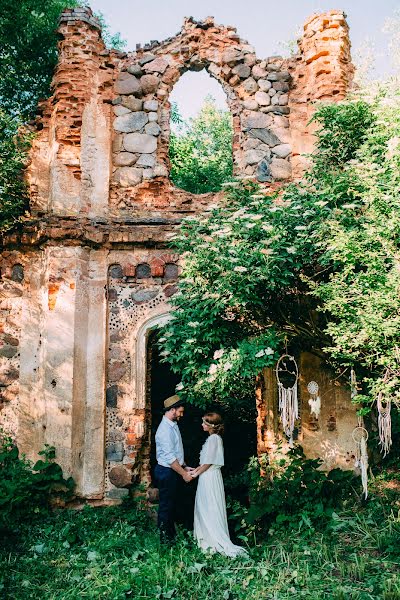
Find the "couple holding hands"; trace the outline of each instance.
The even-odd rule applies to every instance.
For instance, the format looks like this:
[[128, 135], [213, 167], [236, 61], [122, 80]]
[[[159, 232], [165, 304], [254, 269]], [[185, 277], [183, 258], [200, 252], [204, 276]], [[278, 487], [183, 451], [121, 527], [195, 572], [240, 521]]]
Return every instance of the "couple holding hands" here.
[[247, 553], [244, 549], [233, 544], [230, 539], [228, 528], [224, 487], [220, 468], [224, 465], [224, 454], [222, 438], [224, 427], [221, 415], [215, 412], [205, 413], [202, 422], [202, 428], [208, 435], [200, 454], [200, 464], [196, 469], [185, 464], [182, 440], [178, 424], [184, 413], [184, 405], [180, 400], [179, 396], [175, 395], [164, 400], [164, 415], [156, 433], [156, 452], [157, 464], [155, 468], [155, 476], [159, 491], [158, 525], [163, 541], [173, 541], [175, 534], [174, 518], [178, 478], [182, 477], [187, 484], [198, 477], [198, 485], [196, 494], [194, 514], [194, 536], [200, 548], [233, 557]]

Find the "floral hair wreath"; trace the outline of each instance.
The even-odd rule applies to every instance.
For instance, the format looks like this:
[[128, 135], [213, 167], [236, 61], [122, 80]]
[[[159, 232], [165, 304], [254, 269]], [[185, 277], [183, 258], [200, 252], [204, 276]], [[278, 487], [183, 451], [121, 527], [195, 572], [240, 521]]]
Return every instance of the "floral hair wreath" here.
[[203, 418], [202, 421], [204, 424], [208, 425], [208, 426], [213, 428], [217, 426], [219, 424], [213, 424], [209, 422]]

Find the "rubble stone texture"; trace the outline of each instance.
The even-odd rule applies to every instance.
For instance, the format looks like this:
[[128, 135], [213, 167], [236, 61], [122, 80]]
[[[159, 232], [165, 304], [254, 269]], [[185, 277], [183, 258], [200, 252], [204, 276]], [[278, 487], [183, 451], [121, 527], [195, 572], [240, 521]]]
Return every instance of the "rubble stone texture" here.
[[[65, 474], [76, 478], [78, 495], [89, 499], [122, 498], [133, 481], [151, 481], [149, 468], [151, 415], [149, 403], [147, 345], [148, 334], [170, 317], [169, 300], [176, 291], [181, 259], [169, 250], [169, 242], [184, 216], [197, 214], [223, 199], [223, 193], [195, 195], [176, 188], [169, 179], [170, 92], [185, 71], [206, 69], [224, 88], [233, 124], [232, 149], [235, 175], [253, 178], [274, 189], [301, 176], [306, 164], [303, 153], [313, 150], [313, 129], [308, 123], [318, 100], [331, 101], [343, 99], [350, 85], [353, 73], [347, 25], [342, 11], [313, 15], [305, 24], [298, 55], [286, 60], [277, 56], [259, 60], [252, 46], [240, 38], [234, 27], [216, 25], [212, 17], [199, 22], [187, 18], [178, 34], [160, 43], [154, 42], [127, 54], [104, 48], [100, 25], [88, 7], [66, 10], [60, 17], [59, 62], [54, 74], [53, 95], [38, 107], [37, 128], [27, 175], [30, 197], [31, 216], [25, 219], [22, 228], [2, 235], [0, 265], [0, 424], [16, 439], [22, 451], [34, 460], [45, 443], [54, 445]], [[346, 390], [331, 392], [329, 378], [313, 355], [302, 355], [302, 426], [299, 436], [308, 456], [322, 456], [328, 466], [350, 462], [349, 430], [356, 418]], [[271, 374], [265, 373], [257, 391], [259, 451], [271, 451], [279, 433]], [[307, 418], [306, 378], [319, 379], [325, 388], [324, 412], [318, 424]]]

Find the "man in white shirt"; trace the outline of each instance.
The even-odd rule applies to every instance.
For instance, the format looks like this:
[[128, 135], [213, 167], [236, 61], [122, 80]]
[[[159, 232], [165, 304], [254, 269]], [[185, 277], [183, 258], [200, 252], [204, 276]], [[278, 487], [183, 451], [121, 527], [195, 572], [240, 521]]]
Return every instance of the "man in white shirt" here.
[[192, 481], [191, 468], [185, 465], [183, 446], [178, 423], [184, 413], [184, 407], [179, 396], [175, 395], [164, 400], [164, 415], [155, 435], [157, 464], [155, 468], [155, 476], [159, 491], [158, 525], [162, 541], [172, 541], [175, 536], [174, 514], [176, 502], [176, 494], [178, 478], [180, 476], [188, 483]]

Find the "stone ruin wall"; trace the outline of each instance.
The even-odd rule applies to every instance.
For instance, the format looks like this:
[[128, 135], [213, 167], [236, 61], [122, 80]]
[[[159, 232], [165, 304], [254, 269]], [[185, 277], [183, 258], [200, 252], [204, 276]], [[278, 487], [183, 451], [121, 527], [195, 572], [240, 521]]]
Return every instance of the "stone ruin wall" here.
[[[53, 80], [53, 96], [40, 105], [28, 176], [31, 211], [22, 228], [6, 234], [2, 238], [0, 305], [0, 424], [17, 439], [20, 447], [32, 459], [46, 442], [55, 445], [64, 471], [76, 478], [79, 494], [88, 498], [121, 497], [133, 477], [148, 479], [149, 408], [146, 403], [146, 338], [152, 327], [166, 319], [179, 272], [179, 258], [167, 248], [170, 239], [183, 217], [200, 212], [221, 199], [222, 194], [194, 195], [174, 187], [169, 178], [169, 94], [184, 71], [206, 69], [224, 88], [233, 120], [234, 175], [256, 178], [268, 190], [300, 176], [307, 162], [302, 154], [313, 149], [313, 128], [308, 124], [315, 100], [338, 100], [344, 98], [352, 77], [348, 29], [343, 13], [336, 11], [314, 16], [306, 22], [298, 56], [287, 59], [276, 57], [260, 60], [248, 43], [240, 39], [233, 27], [217, 26], [211, 18], [199, 23], [187, 18], [179, 34], [161, 43], [154, 42], [127, 54], [104, 48], [99, 24], [89, 9], [75, 9], [63, 13], [60, 22], [59, 62]], [[345, 447], [354, 412], [350, 410], [347, 393], [327, 395], [327, 413], [319, 430], [304, 422], [301, 436], [308, 454], [323, 453], [323, 447]], [[271, 393], [265, 384], [259, 392], [259, 450], [268, 449], [268, 439], [279, 432], [268, 424], [267, 416]], [[315, 357], [309, 357], [303, 367], [315, 364]]]

